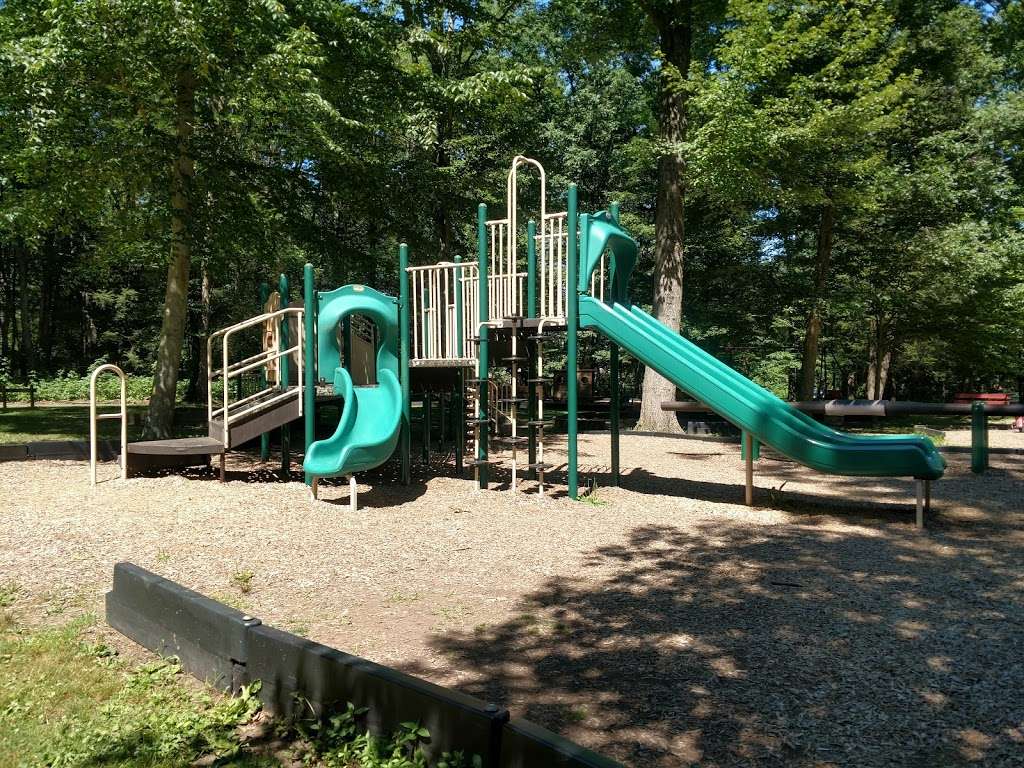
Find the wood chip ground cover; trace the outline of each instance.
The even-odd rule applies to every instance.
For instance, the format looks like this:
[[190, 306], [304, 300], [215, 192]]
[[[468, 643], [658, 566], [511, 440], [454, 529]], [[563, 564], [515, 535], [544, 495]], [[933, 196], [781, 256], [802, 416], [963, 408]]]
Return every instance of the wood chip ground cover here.
[[[419, 468], [411, 487], [396, 485], [391, 468], [362, 479], [359, 513], [348, 512], [347, 485], [326, 485], [317, 504], [300, 482], [281, 483], [268, 465], [232, 455], [226, 485], [203, 473], [88, 485], [87, 467], [74, 461], [0, 463], [0, 586], [15, 596], [13, 609], [35, 621], [54, 622], [101, 608], [115, 561], [129, 560], [314, 639], [488, 699], [633, 766], [851, 766], [1024, 765], [1024, 456], [994, 455], [990, 473], [972, 476], [967, 455], [951, 455], [948, 476], [934, 486], [936, 510], [926, 535], [913, 528], [913, 489], [910, 481], [825, 477], [767, 454], [757, 465], [757, 508], [742, 507], [742, 468], [736, 446], [718, 442], [623, 436], [623, 488], [608, 488], [609, 438], [582, 436], [579, 458], [586, 482], [599, 486], [589, 505], [565, 500], [562, 474], [555, 473], [554, 497], [539, 503], [525, 483], [521, 493], [479, 492], [470, 482]], [[113, 633], [107, 639], [128, 654], [140, 652]], [[1007, 435], [1008, 447], [1024, 447], [1024, 438]], [[545, 459], [565, 460], [557, 443]]]

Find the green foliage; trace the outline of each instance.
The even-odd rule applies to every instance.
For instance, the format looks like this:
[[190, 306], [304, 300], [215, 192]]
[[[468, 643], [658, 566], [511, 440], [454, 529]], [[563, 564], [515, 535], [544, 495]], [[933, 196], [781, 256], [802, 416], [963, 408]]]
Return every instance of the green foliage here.
[[134, 670], [121, 662], [108, 647], [87, 642], [83, 636], [92, 620], [87, 618], [63, 627], [30, 630], [13, 624], [0, 629], [0, 660], [5, 672], [0, 681], [0, 765], [6, 758], [17, 757], [19, 765], [47, 765], [57, 768], [103, 764], [113, 766], [185, 766], [202, 755], [212, 755], [227, 763], [257, 765], [253, 762], [235, 761], [242, 749], [235, 728], [250, 720], [259, 707], [252, 688], [244, 689], [240, 697], [215, 699], [180, 682], [180, 667], [173, 660], [151, 663]]
[[[403, 722], [395, 733], [384, 737], [372, 736], [365, 728], [364, 719], [367, 709], [357, 707], [349, 701], [345, 710], [330, 715], [326, 720], [300, 724], [300, 732], [314, 747], [306, 762], [330, 768], [424, 768], [429, 764], [419, 745], [429, 737], [429, 731], [417, 722]], [[435, 765], [439, 768], [482, 768], [482, 759], [478, 756], [468, 757], [461, 752], [443, 754]]]
[[[225, 766], [251, 767], [279, 765], [278, 760], [248, 745], [238, 728], [252, 721], [259, 711], [258, 682], [244, 688], [236, 698], [213, 696], [183, 679], [178, 661], [169, 659], [134, 667], [120, 660], [109, 646], [87, 640], [93, 620], [89, 616], [62, 627], [32, 628], [20, 626], [5, 613], [0, 624], [0, 744], [0, 766], [46, 765], [55, 768], [71, 768], [97, 765], [158, 768], [185, 768], [199, 761]], [[292, 751], [307, 764], [329, 768], [426, 768], [428, 762], [420, 746], [430, 735], [419, 723], [403, 723], [395, 734], [378, 738], [367, 733], [363, 717], [366, 711], [349, 704], [347, 709], [324, 720], [299, 724], [297, 733], [282, 728], [272, 734], [288, 741], [290, 736], [301, 736]], [[441, 755], [436, 768], [482, 768], [481, 757], [456, 753]]]
[[[652, 304], [659, 158], [679, 154], [684, 162], [684, 332], [781, 396], [793, 394], [810, 306], [818, 306], [823, 321], [816, 388], [865, 395], [870, 367], [884, 366], [890, 394], [942, 400], [958, 388], [1012, 387], [1024, 360], [1024, 12], [1019, 1], [999, 4], [717, 0], [684, 3], [605, 0], [447, 4], [440, 0], [375, 0], [369, 3], [160, 0], [9, 0], [0, 6], [0, 361], [0, 375], [21, 382], [35, 375], [44, 399], [85, 399], [84, 373], [98, 360], [116, 362], [131, 374], [130, 397], [146, 396], [159, 338], [170, 242], [170, 163], [180, 154], [179, 117], [189, 118], [191, 279], [179, 395], [200, 400], [206, 332], [256, 313], [259, 282], [289, 273], [295, 298], [301, 265], [312, 261], [321, 288], [357, 281], [395, 292], [397, 242], [410, 242], [413, 264], [473, 253], [475, 207], [481, 200], [502, 216], [507, 161], [520, 152], [545, 164], [553, 209], [561, 208], [567, 183], [577, 181], [584, 210], [622, 200], [624, 222], [642, 245], [632, 288], [638, 304]], [[667, 142], [660, 121], [664, 94], [683, 95], [688, 129], [684, 142]], [[834, 244], [823, 290], [817, 291], [817, 244], [823, 209], [835, 212]], [[685, 20], [694, 32], [688, 65], [675, 46]], [[602, 343], [586, 344], [582, 352], [600, 366], [607, 357]], [[522, 206], [537, 209], [533, 181], [520, 187]], [[549, 367], [565, 362], [552, 350]]]

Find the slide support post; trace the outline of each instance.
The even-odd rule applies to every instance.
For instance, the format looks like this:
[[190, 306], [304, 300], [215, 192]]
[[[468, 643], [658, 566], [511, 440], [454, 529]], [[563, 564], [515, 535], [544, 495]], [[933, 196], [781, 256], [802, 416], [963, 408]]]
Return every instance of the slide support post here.
[[[568, 201], [567, 224], [568, 228], [567, 281], [567, 392], [568, 494], [571, 499], [578, 499], [578, 379], [577, 369], [578, 337], [578, 309], [579, 301], [578, 278], [578, 263], [579, 259], [578, 244], [578, 196], [576, 184], [570, 184], [568, 192]], [[588, 232], [584, 229], [582, 241], [586, 242]], [[586, 228], [586, 216], [582, 225]]]
[[[268, 432], [265, 432], [260, 435], [260, 457], [261, 461], [268, 461], [270, 454], [270, 436]], [[268, 283], [264, 281], [259, 284], [259, 313], [262, 314], [265, 310], [266, 305], [269, 298], [270, 291]], [[260, 368], [259, 377], [259, 381], [261, 390], [267, 388], [267, 383], [266, 368]]]
[[757, 441], [751, 433], [744, 431], [742, 436], [744, 451], [743, 449], [745, 469], [745, 504], [748, 506], [753, 506], [753, 466], [755, 447]]
[[405, 486], [411, 483], [411, 405], [410, 382], [410, 324], [409, 311], [408, 244], [402, 243], [399, 248], [399, 316], [400, 338], [400, 381], [402, 393], [402, 410], [400, 440], [401, 481]]
[[[489, 359], [488, 328], [486, 323], [489, 319], [488, 276], [486, 219], [487, 213], [487, 205], [482, 203], [478, 207], [477, 227], [479, 318], [479, 352], [477, 376], [478, 380], [478, 408], [477, 419], [486, 419], [488, 408], [488, 390], [487, 386]], [[482, 420], [478, 425], [479, 438], [476, 460], [486, 461], [488, 457], [488, 423]], [[488, 468], [485, 463], [477, 466], [478, 481], [480, 489], [486, 489], [488, 484]]]
[[[281, 472], [283, 478], [287, 479], [290, 471], [290, 449], [291, 423], [286, 423], [280, 427]], [[282, 316], [280, 326], [279, 352], [290, 348], [290, 333], [288, 316]], [[287, 275], [282, 273], [279, 277], [278, 289], [280, 298], [280, 305], [283, 310], [289, 306], [289, 283]], [[288, 355], [280, 358], [280, 379], [283, 389], [287, 390], [290, 385], [290, 364]]]
[[[304, 310], [303, 314], [305, 351], [304, 358], [304, 388], [303, 392], [304, 438], [304, 447], [306, 456], [315, 438], [315, 415], [316, 351], [315, 333], [316, 297], [314, 282], [314, 271], [312, 263], [306, 263], [303, 270], [303, 288]], [[313, 477], [306, 473], [304, 479], [306, 484], [312, 486]]]
[[930, 480], [924, 479], [915, 479], [916, 503], [916, 527], [922, 530], [925, 526], [925, 517], [927, 512], [930, 511], [931, 494], [930, 487]]

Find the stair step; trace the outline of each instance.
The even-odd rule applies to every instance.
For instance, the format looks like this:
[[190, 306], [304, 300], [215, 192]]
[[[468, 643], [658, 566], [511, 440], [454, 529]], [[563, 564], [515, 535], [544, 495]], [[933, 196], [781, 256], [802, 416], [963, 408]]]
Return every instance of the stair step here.
[[531, 470], [545, 471], [554, 467], [555, 465], [550, 464], [542, 462], [535, 463], [523, 465], [520, 468], [524, 470]]

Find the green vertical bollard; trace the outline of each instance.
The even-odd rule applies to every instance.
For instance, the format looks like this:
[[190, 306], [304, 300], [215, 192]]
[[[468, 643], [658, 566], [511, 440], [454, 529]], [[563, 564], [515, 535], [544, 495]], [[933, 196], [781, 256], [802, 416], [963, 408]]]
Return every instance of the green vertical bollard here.
[[[620, 429], [621, 395], [620, 372], [620, 351], [618, 345], [610, 339], [610, 441], [612, 482], [615, 487], [620, 486]], [[613, 201], [609, 206], [610, 217], [617, 226], [620, 221], [619, 203]], [[615, 262], [612, 258], [609, 273], [609, 286], [615, 286]], [[614, 302], [619, 298], [612, 294], [611, 298]]]
[[[281, 425], [280, 432], [281, 470], [284, 477], [287, 478], [290, 471], [290, 450], [291, 422]], [[290, 348], [290, 342], [289, 315], [284, 315], [281, 320], [280, 329], [279, 352]], [[289, 307], [289, 282], [286, 274], [280, 274], [278, 287], [281, 309]], [[290, 365], [289, 356], [280, 357], [280, 382], [284, 390], [290, 387]]]
[[[576, 184], [570, 184], [568, 194], [568, 205], [567, 220], [568, 232], [567, 263], [568, 273], [566, 282], [567, 298], [567, 392], [568, 495], [572, 499], [578, 499], [578, 395], [577, 391], [578, 315], [578, 262], [579, 258], [577, 228], [579, 224], [577, 208], [578, 204]], [[587, 234], [584, 230], [583, 239], [585, 243]]]
[[402, 391], [402, 419], [400, 439], [401, 465], [401, 477], [403, 484], [408, 485], [411, 481], [411, 404], [410, 381], [410, 327], [409, 308], [408, 245], [402, 242], [399, 249], [399, 315], [400, 337], [400, 380]]
[[532, 218], [528, 223], [527, 236], [527, 318], [537, 318], [537, 267], [536, 238], [537, 224]]
[[[477, 230], [478, 282], [478, 312], [480, 325], [479, 332], [479, 356], [477, 373], [479, 393], [477, 419], [487, 419], [488, 393], [487, 387], [489, 359], [488, 328], [485, 324], [488, 320], [489, 304], [486, 224], [487, 206], [481, 202], [478, 207]], [[488, 456], [488, 424], [483, 420], [479, 425], [479, 445], [476, 460], [486, 460]], [[479, 465], [479, 488], [486, 489], [488, 482], [488, 465]]]
[[423, 428], [423, 435], [422, 456], [424, 463], [429, 463], [430, 440], [431, 420], [431, 392], [425, 391], [422, 396], [422, 409], [421, 409]]
[[[303, 270], [304, 328], [304, 390], [303, 394], [304, 438], [304, 448], [306, 456], [315, 438], [315, 396], [316, 374], [316, 353], [315, 330], [316, 302], [313, 264], [306, 263]], [[303, 479], [307, 485], [312, 485], [312, 477], [306, 472]]]
[[974, 401], [971, 406], [971, 434], [972, 438], [971, 455], [971, 471], [978, 474], [984, 473], [988, 467], [989, 456], [987, 415], [984, 404], [980, 401]]
[[[270, 437], [269, 432], [263, 432], [260, 436], [260, 457], [261, 461], [265, 461], [269, 460], [270, 452]], [[264, 312], [270, 293], [269, 285], [265, 282], [261, 282], [259, 288], [259, 314]], [[260, 390], [267, 389], [266, 367], [261, 367], [259, 371]]]

